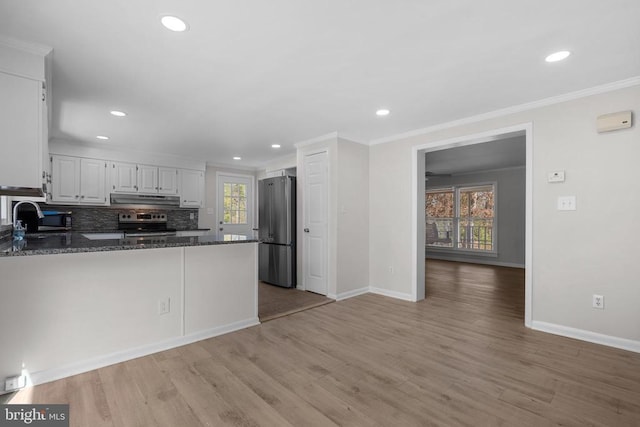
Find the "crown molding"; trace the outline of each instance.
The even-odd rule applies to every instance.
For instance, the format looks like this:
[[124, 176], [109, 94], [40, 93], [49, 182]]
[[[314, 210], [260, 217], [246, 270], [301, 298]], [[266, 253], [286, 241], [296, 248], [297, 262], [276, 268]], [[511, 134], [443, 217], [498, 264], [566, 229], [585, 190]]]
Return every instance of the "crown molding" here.
[[257, 172], [262, 169], [258, 166], [236, 165], [222, 163], [212, 162], [206, 161], [206, 167], [219, 168], [217, 169], [233, 170], [249, 172]]
[[301, 141], [297, 143], [293, 144], [293, 146], [297, 148], [297, 149], [321, 142], [324, 142], [331, 139], [337, 139], [338, 137], [338, 132], [336, 131], [307, 140]]
[[45, 57], [46, 56], [53, 51], [53, 48], [49, 46], [41, 44], [19, 40], [5, 35], [0, 35], [0, 43], [8, 47], [24, 51], [33, 54]]
[[630, 87], [640, 85], [640, 76], [636, 76], [631, 78], [564, 94], [514, 106], [460, 119], [431, 126], [411, 131], [369, 141], [370, 146], [386, 143], [417, 136], [428, 134], [437, 131], [505, 116], [521, 112], [557, 104], [599, 94], [605, 93]]

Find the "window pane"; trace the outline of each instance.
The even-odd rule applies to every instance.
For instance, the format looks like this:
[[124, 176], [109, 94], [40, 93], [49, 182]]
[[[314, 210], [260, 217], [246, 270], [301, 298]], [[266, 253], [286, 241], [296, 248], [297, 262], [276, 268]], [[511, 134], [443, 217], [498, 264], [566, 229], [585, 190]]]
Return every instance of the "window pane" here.
[[242, 210], [237, 212], [239, 212], [239, 223], [242, 224], [246, 224], [247, 222], [247, 220], [246, 211]]
[[445, 191], [428, 191], [426, 195], [426, 213], [427, 217], [438, 218], [452, 218], [454, 215], [454, 194], [453, 190], [449, 190]]
[[231, 196], [231, 184], [229, 183], [224, 183], [224, 197]]

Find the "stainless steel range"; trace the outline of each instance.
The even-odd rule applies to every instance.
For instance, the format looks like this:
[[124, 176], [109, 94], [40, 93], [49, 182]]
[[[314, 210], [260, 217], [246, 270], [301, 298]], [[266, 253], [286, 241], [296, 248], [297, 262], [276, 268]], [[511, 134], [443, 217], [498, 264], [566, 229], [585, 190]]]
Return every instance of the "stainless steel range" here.
[[136, 237], [138, 238], [168, 236], [176, 234], [176, 230], [167, 228], [167, 216], [166, 212], [150, 212], [146, 213], [142, 212], [129, 211], [119, 213], [118, 218], [118, 229], [125, 232], [125, 238]]

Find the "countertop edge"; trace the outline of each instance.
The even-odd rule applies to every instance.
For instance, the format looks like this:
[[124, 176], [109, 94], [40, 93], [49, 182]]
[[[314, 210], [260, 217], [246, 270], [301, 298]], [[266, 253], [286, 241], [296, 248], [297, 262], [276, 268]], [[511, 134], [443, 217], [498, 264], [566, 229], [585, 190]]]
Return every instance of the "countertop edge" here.
[[48, 255], [99, 252], [130, 250], [157, 249], [168, 248], [191, 247], [250, 243], [259, 243], [258, 239], [248, 239], [246, 240], [214, 241], [206, 242], [184, 242], [156, 243], [132, 245], [100, 246], [89, 247], [63, 248], [40, 249], [16, 251], [0, 252], [0, 258], [5, 258], [17, 256], [25, 256]]

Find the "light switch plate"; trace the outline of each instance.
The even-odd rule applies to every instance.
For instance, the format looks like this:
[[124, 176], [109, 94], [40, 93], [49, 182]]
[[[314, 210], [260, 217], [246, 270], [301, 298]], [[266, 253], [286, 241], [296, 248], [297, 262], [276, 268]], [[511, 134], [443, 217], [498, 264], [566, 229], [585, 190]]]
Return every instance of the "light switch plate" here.
[[561, 211], [573, 211], [577, 209], [576, 206], [576, 196], [560, 196], [557, 200], [557, 209]]
[[565, 180], [565, 171], [553, 171], [548, 174], [548, 182], [551, 183], [557, 183], [564, 182]]

